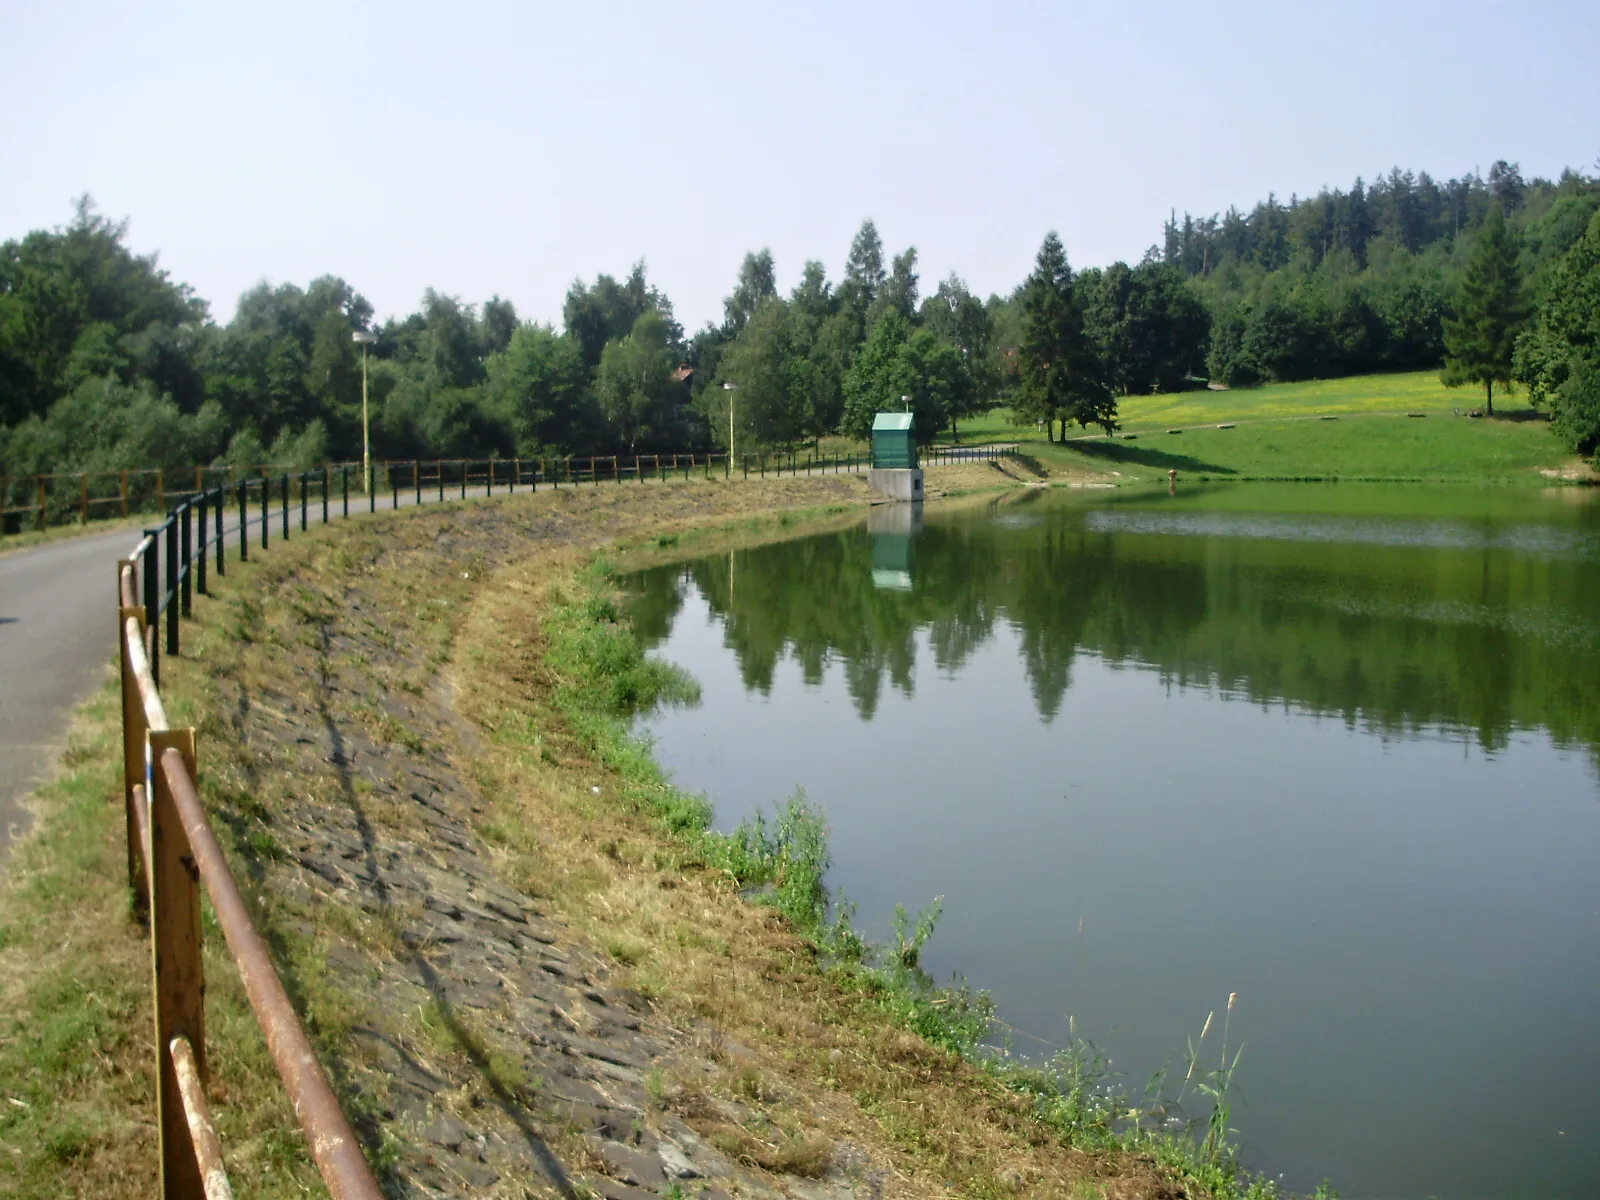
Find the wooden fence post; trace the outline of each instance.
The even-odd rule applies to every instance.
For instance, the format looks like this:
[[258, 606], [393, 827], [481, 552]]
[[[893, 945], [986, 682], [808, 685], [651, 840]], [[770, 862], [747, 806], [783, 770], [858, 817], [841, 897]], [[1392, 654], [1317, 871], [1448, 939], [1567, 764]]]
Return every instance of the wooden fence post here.
[[47, 478], [41, 474], [37, 481], [37, 494], [38, 506], [37, 529], [42, 532], [46, 527], [47, 497]]
[[121, 575], [124, 567], [132, 567], [137, 574], [138, 560], [131, 558], [117, 562], [119, 601], [117, 635], [121, 671], [124, 795], [127, 841], [127, 860], [133, 917], [142, 924], [147, 923], [149, 915], [149, 895], [142, 821], [135, 807], [144, 798], [135, 796], [136, 789], [143, 792], [146, 778], [145, 755], [147, 729], [139, 684], [130, 659], [126, 634], [126, 620], [136, 618], [142, 633], [145, 626], [144, 606], [122, 606], [121, 601]]
[[198, 873], [167, 778], [163, 756], [168, 749], [177, 749], [192, 780], [196, 774], [196, 754], [193, 728], [148, 732], [152, 787], [150, 794], [152, 951], [155, 1031], [158, 1059], [157, 1122], [160, 1147], [163, 1200], [204, 1200], [204, 1186], [191, 1141], [176, 1070], [169, 1046], [175, 1037], [185, 1037], [193, 1049], [202, 1080], [206, 1073], [201, 913]]

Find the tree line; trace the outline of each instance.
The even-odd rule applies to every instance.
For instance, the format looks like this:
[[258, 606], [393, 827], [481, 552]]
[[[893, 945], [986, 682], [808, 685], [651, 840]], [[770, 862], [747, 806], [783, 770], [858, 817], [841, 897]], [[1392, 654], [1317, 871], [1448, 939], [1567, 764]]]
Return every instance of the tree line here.
[[[84, 197], [67, 227], [33, 233], [0, 247], [0, 461], [8, 474], [213, 462], [302, 464], [360, 457], [362, 356], [353, 334], [371, 335], [368, 367], [373, 453], [381, 458], [639, 453], [727, 448], [730, 431], [740, 451], [795, 448], [834, 434], [863, 437], [878, 409], [910, 407], [925, 442], [971, 415], [1023, 397], [1032, 419], [1107, 418], [1115, 406], [1083, 408], [1076, 381], [1104, 378], [1102, 390], [1145, 391], [1176, 384], [1203, 364], [1207, 325], [1203, 310], [1176, 270], [1159, 263], [1072, 276], [1061, 262], [1052, 280], [1073, 293], [1067, 310], [1033, 313], [1029, 289], [981, 300], [954, 274], [923, 296], [915, 246], [890, 255], [870, 219], [855, 234], [836, 282], [820, 261], [807, 261], [792, 292], [780, 296], [770, 250], [747, 253], [724, 303], [723, 317], [689, 336], [641, 261], [626, 276], [574, 281], [564, 296], [562, 329], [521, 319], [511, 302], [496, 296], [478, 306], [429, 289], [416, 313], [377, 322], [371, 304], [345, 280], [327, 275], [305, 286], [260, 284], [244, 294], [227, 324], [212, 321], [207, 303], [127, 244], [127, 223], [108, 220]], [[1048, 334], [1038, 320], [1069, 315], [1073, 332]], [[1056, 365], [1045, 369], [1036, 353], [1050, 338]], [[1089, 364], [1089, 339], [1106, 342]]]
[[1567, 169], [1556, 179], [1524, 179], [1517, 164], [1499, 160], [1487, 172], [1444, 181], [1397, 168], [1371, 182], [1281, 202], [1271, 195], [1246, 213], [1235, 208], [1210, 217], [1172, 216], [1146, 258], [1175, 265], [1200, 292], [1214, 323], [1206, 361], [1209, 377], [1233, 385], [1444, 366], [1446, 383], [1482, 385], [1491, 412], [1494, 385], [1523, 384], [1534, 403], [1551, 407], [1558, 432], [1576, 449], [1591, 452], [1600, 438], [1600, 408], [1594, 399], [1600, 318], [1594, 283], [1600, 179]]
[[1074, 271], [1058, 236], [1047, 235], [1031, 274], [1009, 293], [980, 298], [954, 273], [924, 295], [915, 246], [890, 254], [871, 219], [854, 236], [836, 281], [818, 259], [805, 262], [793, 290], [781, 296], [770, 250], [746, 254], [717, 320], [689, 335], [641, 261], [625, 276], [573, 281], [564, 298], [562, 328], [524, 320], [498, 295], [478, 305], [428, 289], [417, 312], [381, 321], [353, 285], [337, 277], [250, 289], [226, 324], [213, 321], [207, 303], [127, 243], [127, 224], [106, 219], [85, 196], [68, 224], [0, 245], [0, 470], [10, 474], [218, 462], [303, 464], [360, 457], [362, 356], [352, 334], [368, 334], [372, 440], [377, 458], [580, 455], [726, 449], [731, 431], [739, 452], [805, 446], [833, 434], [863, 438], [876, 410], [910, 408], [924, 442], [997, 405], [1054, 435], [1070, 426], [1115, 429], [1118, 397], [1192, 387], [1446, 365], [1447, 382], [1518, 383], [1555, 413], [1558, 432], [1584, 451], [1600, 441], [1600, 297], [1595, 296], [1600, 181], [1568, 170], [1557, 180], [1524, 181], [1515, 166], [1498, 162], [1488, 175], [1440, 183], [1398, 169], [1376, 183], [1209, 218], [1173, 217], [1142, 262]]

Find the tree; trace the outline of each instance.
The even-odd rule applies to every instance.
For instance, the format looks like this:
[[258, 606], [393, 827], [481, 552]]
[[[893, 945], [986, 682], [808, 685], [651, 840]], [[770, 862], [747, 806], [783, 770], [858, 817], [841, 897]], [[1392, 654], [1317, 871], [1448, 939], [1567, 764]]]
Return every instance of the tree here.
[[844, 380], [845, 403], [840, 429], [847, 437], [864, 438], [870, 433], [875, 413], [891, 406], [897, 410], [900, 406], [897, 370], [900, 351], [910, 336], [910, 323], [898, 313], [890, 312], [880, 321], [856, 354]]
[[867, 436], [878, 411], [900, 411], [907, 406], [914, 416], [917, 440], [929, 444], [950, 419], [952, 411], [971, 411], [975, 386], [961, 351], [928, 328], [913, 329], [909, 321], [897, 311], [890, 311], [881, 319], [856, 358], [845, 380], [845, 408], [841, 424], [842, 433], [862, 439]]
[[890, 386], [902, 396], [909, 396], [918, 443], [929, 444], [946, 423], [953, 425], [956, 414], [970, 412], [974, 403], [975, 386], [964, 356], [958, 348], [926, 328], [915, 330], [899, 350]]
[[803, 266], [801, 279], [792, 292], [789, 301], [791, 315], [802, 318], [813, 326], [820, 326], [834, 311], [834, 300], [824, 264], [816, 260], [807, 260]]
[[738, 335], [763, 301], [776, 295], [775, 265], [770, 248], [764, 248], [760, 251], [745, 254], [734, 291], [724, 301], [725, 317], [723, 329], [726, 337], [732, 338]]
[[484, 303], [480, 320], [481, 340], [485, 354], [497, 353], [506, 349], [519, 323], [514, 305], [511, 301], [495, 295]]
[[961, 353], [971, 384], [965, 403], [952, 405], [948, 412], [952, 436], [956, 433], [957, 419], [988, 410], [998, 401], [999, 373], [995, 349], [995, 322], [991, 311], [972, 294], [963, 280], [953, 272], [921, 307], [923, 324]]
[[827, 317], [818, 327], [807, 351], [810, 363], [807, 420], [807, 432], [818, 438], [839, 428], [845, 409], [845, 380], [858, 349], [858, 326], [848, 311], [842, 309]]
[[503, 353], [493, 356], [487, 364], [489, 397], [494, 407], [504, 415], [516, 439], [518, 454], [529, 456], [569, 453], [592, 446], [601, 420], [587, 386], [580, 349], [572, 338], [556, 334], [548, 325], [519, 325]]
[[629, 335], [640, 317], [648, 310], [654, 310], [663, 318], [667, 343], [676, 349], [682, 342], [683, 330], [675, 320], [670, 300], [647, 281], [645, 263], [641, 260], [634, 265], [627, 279], [620, 283], [609, 275], [599, 275], [592, 287], [577, 279], [570, 287], [563, 307], [565, 331], [576, 340], [585, 363], [591, 370], [596, 368], [606, 344]]
[[1539, 321], [1518, 340], [1515, 359], [1516, 377], [1527, 384], [1532, 403], [1551, 407], [1553, 430], [1575, 450], [1584, 453], [1600, 453], [1600, 212], [1595, 212], [1584, 235], [1551, 272]]
[[478, 337], [476, 316], [471, 305], [463, 304], [458, 297], [444, 295], [430, 288], [424, 292], [423, 305], [426, 333], [426, 376], [429, 386], [436, 390], [471, 387], [483, 379], [482, 357]]
[[670, 345], [667, 321], [653, 307], [641, 315], [627, 337], [605, 345], [596, 378], [596, 397], [614, 441], [636, 454], [643, 445], [662, 444], [673, 430], [682, 396], [682, 387], [672, 378], [677, 359]]
[[[88, 195], [77, 199], [72, 222], [64, 228], [36, 231], [0, 246], [0, 424], [18, 423], [30, 415], [43, 416], [57, 400], [102, 370], [127, 383], [146, 376], [122, 342], [160, 324], [170, 330], [197, 329], [206, 317], [206, 306], [157, 267], [155, 255], [137, 256], [126, 248], [127, 221], [114, 222], [99, 214]], [[199, 406], [199, 389], [188, 372], [165, 381], [150, 380], [157, 388], [183, 386], [182, 406], [189, 411]]]
[[1491, 166], [1488, 178], [1489, 191], [1504, 214], [1508, 216], [1523, 206], [1526, 189], [1518, 164], [1499, 160]]
[[361, 377], [360, 361], [352, 337], [352, 328], [346, 315], [338, 309], [329, 309], [316, 325], [305, 382], [306, 388], [322, 411], [325, 424], [330, 419], [339, 424], [352, 423], [359, 420]]
[[1443, 321], [1446, 364], [1442, 379], [1447, 387], [1481, 382], [1486, 388], [1486, 410], [1492, 417], [1494, 384], [1511, 382], [1515, 341], [1525, 316], [1515, 240], [1508, 229], [1499, 205], [1490, 208], [1468, 262], [1455, 302], [1455, 315]]
[[[719, 383], [732, 383], [737, 444], [742, 450], [793, 445], [803, 433], [809, 379], [808, 362], [793, 346], [789, 306], [778, 297], [769, 297], [760, 304], [737, 339], [726, 348], [719, 361]], [[713, 432], [725, 438], [728, 392], [722, 390], [721, 422], [712, 419]]]
[[1064, 439], [1066, 422], [1073, 419], [1084, 427], [1095, 423], [1108, 433], [1116, 428], [1114, 395], [1102, 380], [1101, 367], [1083, 328], [1083, 318], [1074, 294], [1071, 270], [1060, 237], [1052, 230], [1043, 241], [1034, 269], [1022, 287], [1023, 339], [1019, 349], [1020, 383], [1016, 409], [1020, 416], [1047, 422], [1047, 435], [1053, 440], [1052, 422], [1061, 419]]
[[1163, 262], [1146, 262], [1132, 269], [1119, 262], [1102, 272], [1082, 272], [1077, 279], [1086, 332], [1098, 350], [1108, 384], [1123, 395], [1182, 390], [1188, 375], [1203, 368], [1211, 321], [1203, 303], [1177, 269]]
[[893, 258], [889, 276], [879, 287], [877, 297], [869, 308], [866, 323], [869, 329], [888, 312], [895, 312], [909, 320], [915, 319], [918, 302], [919, 277], [917, 271], [917, 249], [913, 246]]
[[843, 284], [840, 289], [842, 299], [847, 306], [856, 310], [863, 318], [885, 281], [882, 240], [871, 218], [864, 220], [854, 238], [846, 261]]

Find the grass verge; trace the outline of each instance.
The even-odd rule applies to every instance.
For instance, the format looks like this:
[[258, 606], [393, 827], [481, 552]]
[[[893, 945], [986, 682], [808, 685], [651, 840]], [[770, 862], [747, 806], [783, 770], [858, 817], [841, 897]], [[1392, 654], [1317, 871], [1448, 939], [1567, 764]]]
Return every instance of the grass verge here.
[[[108, 684], [78, 712], [57, 777], [34, 795], [35, 831], [15, 848], [0, 894], [0, 1194], [21, 1197], [152, 1195], [158, 1189], [149, 942], [130, 916], [120, 795], [120, 699]], [[207, 1032], [214, 1111], [236, 1180], [254, 1195], [290, 1198], [319, 1183], [304, 1156], [301, 1136], [214, 920], [206, 909]]]

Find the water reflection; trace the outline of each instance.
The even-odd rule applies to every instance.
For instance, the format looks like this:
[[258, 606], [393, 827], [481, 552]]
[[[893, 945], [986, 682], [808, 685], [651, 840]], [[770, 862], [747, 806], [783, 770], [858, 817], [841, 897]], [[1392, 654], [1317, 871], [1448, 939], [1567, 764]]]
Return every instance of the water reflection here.
[[872, 582], [876, 589], [905, 592], [912, 590], [912, 547], [923, 526], [923, 505], [919, 502], [876, 505], [872, 508], [867, 519], [867, 529], [872, 545]]
[[[690, 580], [722, 620], [746, 686], [766, 694], [778, 663], [791, 654], [814, 684], [829, 662], [842, 662], [858, 714], [870, 720], [886, 685], [912, 694], [916, 673], [914, 633], [926, 629], [935, 670], [958, 671], [1003, 621], [1016, 631], [1036, 711], [1047, 722], [1058, 714], [1079, 653], [1152, 667], [1173, 685], [1212, 687], [1259, 702], [1282, 702], [1395, 734], [1438, 725], [1468, 730], [1485, 749], [1501, 748], [1516, 729], [1545, 729], [1562, 745], [1600, 746], [1600, 532], [1593, 506], [1457, 494], [1453, 517], [1436, 512], [1302, 511], [1230, 511], [1225, 491], [1197, 491], [1075, 503], [1037, 496], [980, 513], [942, 514], [926, 522], [908, 506], [879, 506], [863, 528], [644, 573], [634, 580], [638, 628], [652, 643], [664, 637]], [[1406, 496], [1379, 492], [1356, 501], [1403, 508]], [[728, 596], [736, 557], [740, 576], [737, 603]]]

